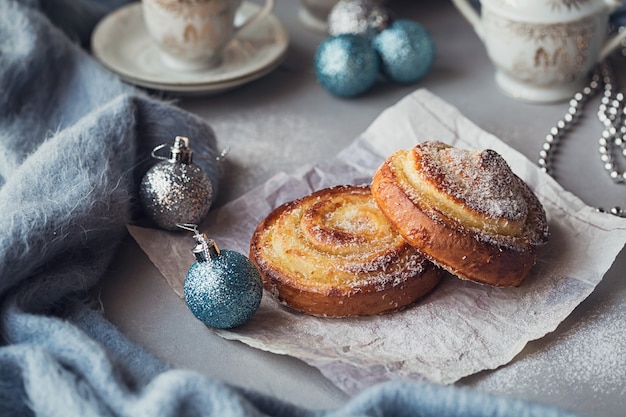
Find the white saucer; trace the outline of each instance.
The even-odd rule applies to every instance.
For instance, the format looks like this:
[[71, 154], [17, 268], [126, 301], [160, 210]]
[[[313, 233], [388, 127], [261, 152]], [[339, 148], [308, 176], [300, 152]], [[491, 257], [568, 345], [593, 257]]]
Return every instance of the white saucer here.
[[[194, 72], [177, 71], [166, 66], [162, 63], [158, 49], [147, 33], [143, 19], [141, 3], [133, 3], [117, 10], [105, 17], [96, 27], [92, 36], [92, 53], [106, 67], [117, 74], [125, 81], [145, 88], [188, 94], [205, 94], [221, 92], [257, 79], [275, 69], [282, 61], [286, 53], [289, 41], [287, 32], [282, 24], [275, 16], [271, 15], [242, 31], [225, 49], [222, 65], [211, 69]], [[252, 3], [244, 2], [237, 15], [237, 19], [243, 19], [258, 10], [259, 6]]]

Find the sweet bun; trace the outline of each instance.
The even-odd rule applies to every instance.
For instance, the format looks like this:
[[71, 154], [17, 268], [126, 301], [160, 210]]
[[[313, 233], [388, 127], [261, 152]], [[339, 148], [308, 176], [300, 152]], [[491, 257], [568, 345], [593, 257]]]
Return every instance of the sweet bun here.
[[259, 269], [266, 289], [282, 303], [296, 310], [316, 316], [337, 317], [372, 315], [398, 310], [411, 304], [432, 290], [440, 280], [442, 272], [411, 246], [396, 232], [377, 206], [371, 195], [369, 186], [337, 186], [318, 191], [300, 199], [282, 205], [272, 211], [257, 227], [251, 239], [250, 258]]
[[548, 230], [545, 213], [540, 202], [525, 182], [515, 175], [501, 156], [493, 150], [469, 151], [455, 148], [440, 142], [424, 142], [411, 149], [398, 151], [388, 158], [375, 173], [372, 183], [372, 194], [380, 209], [405, 239], [435, 263], [461, 278], [496, 286], [518, 286], [527, 275], [534, 264], [539, 250], [547, 242]]

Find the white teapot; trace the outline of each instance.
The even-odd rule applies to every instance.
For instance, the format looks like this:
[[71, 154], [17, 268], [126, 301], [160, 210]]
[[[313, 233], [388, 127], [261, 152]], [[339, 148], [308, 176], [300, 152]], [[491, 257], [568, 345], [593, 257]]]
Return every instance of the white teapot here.
[[626, 36], [626, 30], [608, 39], [608, 19], [611, 12], [621, 5], [621, 0], [481, 0], [481, 12], [480, 16], [468, 0], [452, 0], [455, 5], [472, 26], [485, 45], [488, 55], [496, 67], [496, 83], [504, 92], [517, 99], [532, 102], [553, 102], [567, 99], [582, 88], [591, 69], [617, 47]]

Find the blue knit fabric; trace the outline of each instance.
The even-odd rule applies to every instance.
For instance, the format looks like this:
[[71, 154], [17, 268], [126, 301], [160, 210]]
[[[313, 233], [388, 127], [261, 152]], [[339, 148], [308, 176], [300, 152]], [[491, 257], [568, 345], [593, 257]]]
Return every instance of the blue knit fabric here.
[[[471, 416], [566, 417], [572, 414], [519, 401], [497, 398], [467, 390], [408, 382], [395, 382], [373, 387], [336, 410], [314, 411], [297, 407], [271, 397], [233, 387], [194, 372], [172, 369], [129, 341], [87, 303], [86, 292], [98, 282], [125, 233], [125, 224], [134, 217], [138, 180], [148, 168], [150, 149], [181, 134], [194, 139], [194, 151], [209, 158], [217, 155], [213, 131], [203, 120], [126, 86], [100, 66], [80, 47], [86, 45], [93, 25], [109, 10], [122, 4], [124, 0], [21, 0], [0, 0], [0, 416], [139, 416], [162, 417], [213, 416]], [[217, 190], [221, 167], [207, 161], [203, 166]]]

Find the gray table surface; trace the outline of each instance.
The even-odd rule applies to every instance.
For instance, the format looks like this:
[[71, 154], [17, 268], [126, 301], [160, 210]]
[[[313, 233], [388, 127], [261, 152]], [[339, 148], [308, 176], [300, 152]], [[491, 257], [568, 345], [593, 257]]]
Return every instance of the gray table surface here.
[[[543, 105], [521, 103], [501, 94], [493, 81], [493, 69], [479, 40], [450, 2], [441, 0], [391, 1], [388, 6], [399, 16], [419, 21], [429, 30], [437, 46], [437, 59], [430, 74], [416, 85], [404, 86], [380, 83], [364, 96], [354, 99], [339, 99], [329, 94], [316, 83], [313, 71], [313, 53], [325, 35], [306, 28], [298, 21], [298, 3], [294, 0], [278, 0], [275, 12], [290, 33], [290, 44], [286, 60], [278, 69], [261, 79], [221, 95], [179, 99], [178, 105], [206, 119], [213, 126], [221, 148], [230, 147], [226, 177], [215, 205], [221, 205], [241, 195], [280, 171], [290, 172], [302, 166], [331, 158], [367, 128], [380, 112], [417, 88], [426, 88], [458, 108], [468, 118], [535, 161], [545, 134], [566, 110], [566, 103]], [[294, 358], [256, 350], [241, 343], [222, 340], [196, 320], [130, 237], [123, 245], [100, 290], [105, 313], [129, 338], [175, 366], [195, 370], [230, 383], [250, 388], [312, 408], [335, 407], [349, 398], [313, 368]], [[626, 255], [623, 251], [596, 290], [553, 333], [529, 344], [509, 365], [462, 379], [457, 385], [552, 404], [592, 416], [626, 416]], [[556, 174], [562, 185], [591, 206], [626, 206], [626, 185], [613, 185], [601, 167], [596, 151], [600, 128], [595, 116], [596, 101], [592, 101], [586, 116], [559, 149]], [[621, 58], [617, 63], [622, 74], [625, 66]]]

